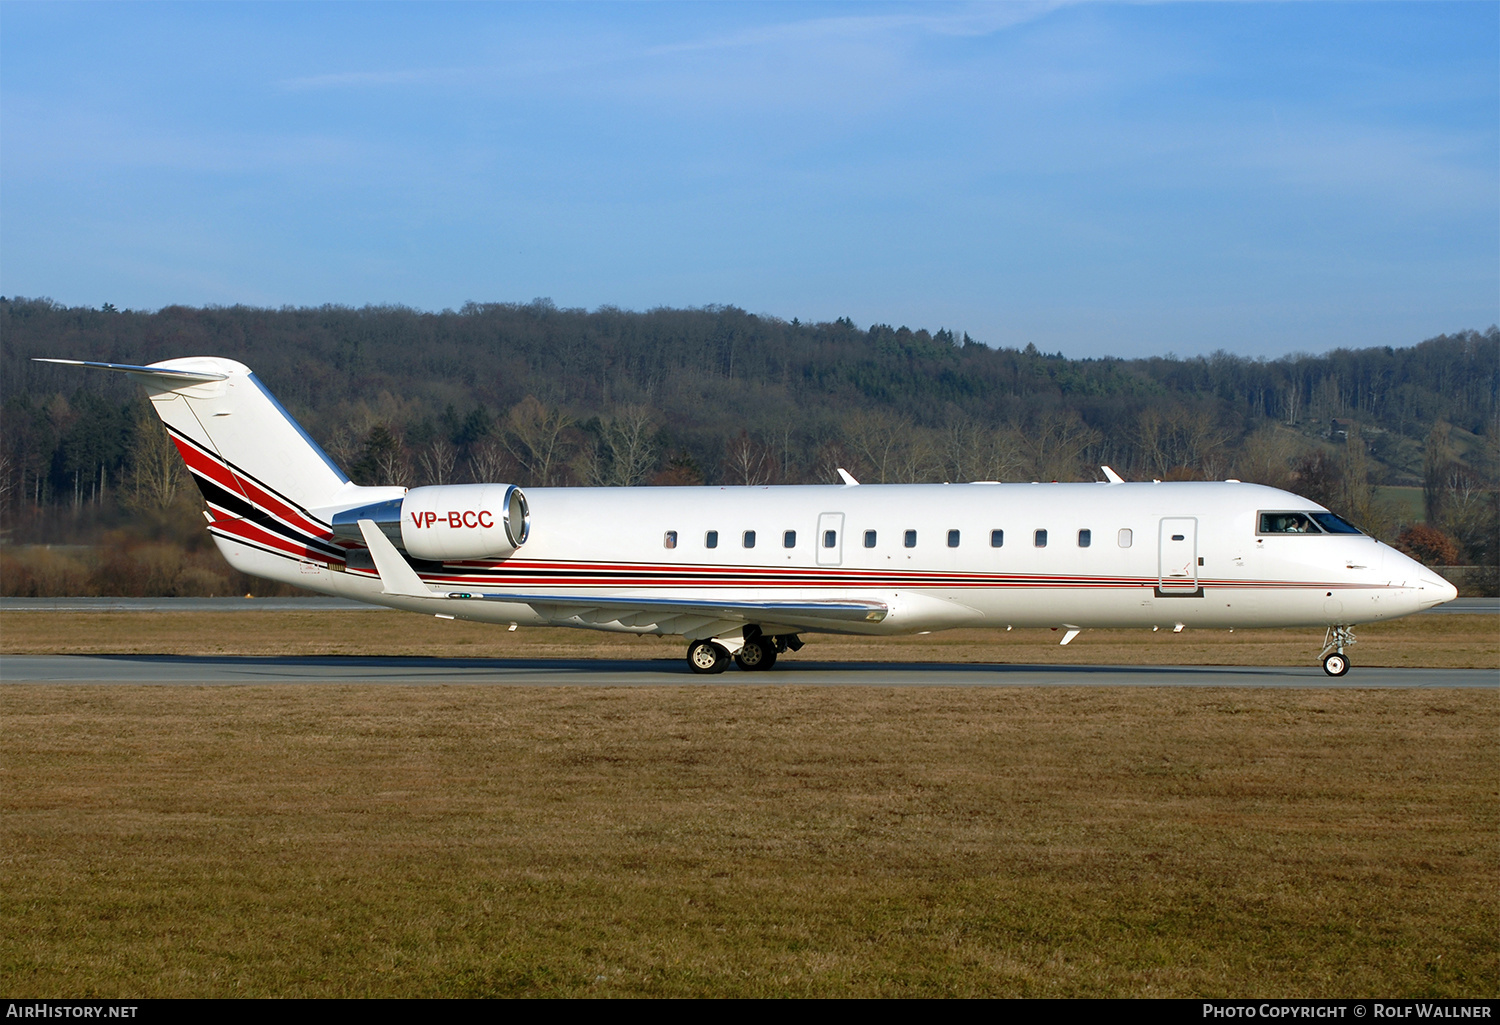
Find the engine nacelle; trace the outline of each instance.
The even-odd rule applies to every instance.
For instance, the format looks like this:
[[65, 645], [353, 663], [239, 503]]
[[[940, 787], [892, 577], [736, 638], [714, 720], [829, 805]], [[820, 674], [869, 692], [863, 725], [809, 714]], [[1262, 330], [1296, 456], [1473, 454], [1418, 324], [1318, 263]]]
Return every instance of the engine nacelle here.
[[502, 558], [513, 553], [524, 543], [529, 532], [529, 508], [519, 487], [503, 484], [423, 486], [408, 492], [402, 503], [401, 534], [405, 550], [415, 558], [439, 561], [459, 559]]
[[433, 561], [503, 558], [515, 552], [525, 541], [529, 533], [529, 509], [521, 489], [509, 484], [433, 485], [410, 490], [403, 498], [339, 512], [332, 519], [334, 535], [362, 542], [358, 520], [369, 519], [412, 558]]

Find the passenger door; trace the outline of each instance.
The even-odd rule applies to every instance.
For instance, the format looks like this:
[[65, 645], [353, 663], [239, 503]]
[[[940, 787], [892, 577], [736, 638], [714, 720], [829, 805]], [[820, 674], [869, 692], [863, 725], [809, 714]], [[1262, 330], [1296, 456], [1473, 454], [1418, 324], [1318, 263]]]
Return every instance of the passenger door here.
[[1198, 579], [1197, 518], [1162, 518], [1160, 525], [1158, 594], [1162, 596], [1201, 596]]

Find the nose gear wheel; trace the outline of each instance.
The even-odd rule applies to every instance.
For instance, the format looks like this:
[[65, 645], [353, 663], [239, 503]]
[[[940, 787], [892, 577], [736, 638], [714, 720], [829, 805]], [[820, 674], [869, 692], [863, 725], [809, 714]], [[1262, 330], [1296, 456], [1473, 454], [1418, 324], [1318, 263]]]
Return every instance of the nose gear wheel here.
[[1353, 631], [1348, 625], [1335, 625], [1328, 628], [1325, 637], [1325, 643], [1320, 656], [1325, 673], [1331, 677], [1341, 677], [1347, 672], [1351, 664], [1345, 652], [1346, 646], [1352, 646], [1356, 641]]

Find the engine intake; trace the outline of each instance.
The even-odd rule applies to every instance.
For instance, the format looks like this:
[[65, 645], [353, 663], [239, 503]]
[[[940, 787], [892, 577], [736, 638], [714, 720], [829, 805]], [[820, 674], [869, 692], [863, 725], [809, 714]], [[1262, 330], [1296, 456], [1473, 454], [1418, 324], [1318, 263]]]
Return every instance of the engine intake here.
[[357, 521], [370, 518], [390, 540], [413, 558], [436, 561], [490, 558], [505, 558], [524, 544], [530, 530], [529, 509], [523, 493], [517, 486], [504, 484], [430, 486], [413, 489], [402, 498], [342, 511], [331, 518], [334, 536], [363, 543]]

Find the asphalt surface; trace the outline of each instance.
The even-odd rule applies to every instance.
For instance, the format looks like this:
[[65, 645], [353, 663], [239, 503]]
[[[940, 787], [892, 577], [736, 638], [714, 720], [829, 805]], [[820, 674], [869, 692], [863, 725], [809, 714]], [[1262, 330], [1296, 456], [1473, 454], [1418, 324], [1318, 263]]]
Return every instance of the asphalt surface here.
[[[1437, 670], [1353, 667], [1344, 678], [1329, 678], [1315, 665], [1296, 668], [1145, 666], [1076, 666], [799, 661], [789, 656], [768, 674], [748, 674], [733, 669], [720, 676], [694, 676], [681, 660], [475, 659], [442, 658], [173, 656], [149, 655], [37, 656], [0, 656], [0, 683], [177, 684], [292, 684], [337, 683], [633, 686], [757, 684], [835, 686], [1113, 686], [1288, 687], [1500, 687], [1500, 673], [1489, 669]], [[0, 611], [125, 611], [129, 612], [280, 611], [338, 612], [392, 611], [342, 598], [114, 598], [0, 599]], [[1500, 614], [1500, 598], [1462, 598], [1422, 614]]]
[[[382, 607], [345, 599], [322, 597], [250, 598], [17, 598], [0, 598], [0, 611], [111, 611], [144, 612], [261, 611], [393, 611]], [[1500, 597], [1460, 598], [1420, 614], [1500, 614]]]
[[804, 686], [1045, 686], [1356, 688], [1500, 688], [1500, 671], [1485, 669], [1352, 668], [1344, 678], [1329, 678], [1318, 668], [1138, 666], [1076, 666], [844, 662], [801, 662], [789, 657], [769, 672], [751, 673], [735, 670], [714, 676], [693, 675], [682, 660], [476, 659], [357, 657], [284, 657], [100, 655], [96, 656], [6, 656], [0, 659], [0, 684], [70, 684], [259, 685], [272, 684], [469, 684], [511, 686], [726, 686], [749, 685]]
[[237, 611], [301, 611], [324, 612], [351, 611], [396, 611], [387, 608], [346, 599], [326, 597], [249, 598], [226, 597], [222, 598], [8, 598], [0, 598], [0, 611], [108, 612], [214, 612]]

